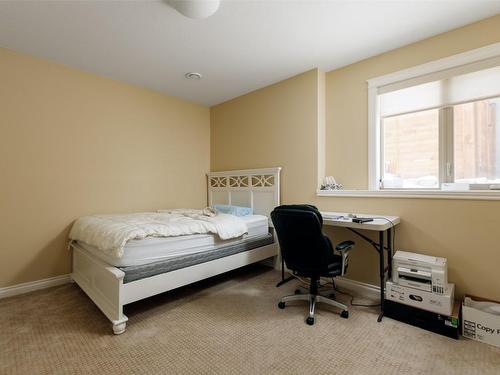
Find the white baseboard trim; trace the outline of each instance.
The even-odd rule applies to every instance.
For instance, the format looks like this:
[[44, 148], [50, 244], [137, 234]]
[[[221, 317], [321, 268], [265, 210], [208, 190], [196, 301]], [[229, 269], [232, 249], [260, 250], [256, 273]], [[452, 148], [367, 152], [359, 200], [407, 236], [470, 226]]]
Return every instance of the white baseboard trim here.
[[[2, 288], [0, 288], [0, 299], [14, 296], [42, 289], [65, 284], [71, 282], [70, 274], [66, 274], [50, 278], [24, 283]], [[380, 297], [380, 287], [370, 284], [361, 282], [343, 277], [337, 277], [336, 282], [337, 286], [345, 290], [355, 293], [357, 297], [361, 297], [372, 300], [378, 300]], [[266, 265], [271, 265], [271, 258], [263, 261]]]
[[[375, 285], [362, 282], [350, 279], [342, 276], [339, 276], [335, 278], [336, 285], [341, 289], [351, 293], [357, 298], [361, 298], [376, 302], [380, 302], [380, 287]], [[291, 275], [290, 271], [285, 268], [285, 278]], [[331, 279], [326, 279], [325, 277], [324, 282], [331, 282]], [[281, 270], [280, 263], [278, 263], [279, 267], [277, 267], [277, 270]]]
[[369, 300], [380, 301], [380, 287], [370, 284], [361, 282], [343, 277], [338, 277], [335, 279], [337, 286], [341, 289], [343, 289], [354, 293], [356, 297], [365, 298]]
[[0, 299], [14, 296], [34, 291], [51, 287], [65, 284], [71, 282], [70, 274], [62, 275], [50, 278], [24, 283], [2, 288], [0, 288]]

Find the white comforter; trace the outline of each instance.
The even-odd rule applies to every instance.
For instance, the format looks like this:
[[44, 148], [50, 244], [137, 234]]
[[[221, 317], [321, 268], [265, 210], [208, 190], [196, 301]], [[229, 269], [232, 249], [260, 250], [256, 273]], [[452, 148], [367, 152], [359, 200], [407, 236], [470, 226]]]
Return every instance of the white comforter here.
[[123, 249], [127, 241], [133, 239], [142, 239], [148, 237], [167, 237], [184, 235], [214, 233], [224, 240], [239, 237], [248, 232], [247, 224], [236, 216], [224, 214], [212, 214], [206, 210], [171, 210], [166, 211], [116, 215], [92, 215], [79, 218], [74, 224], [69, 235], [70, 241], [82, 241], [95, 247], [111, 256], [119, 258], [123, 256]]

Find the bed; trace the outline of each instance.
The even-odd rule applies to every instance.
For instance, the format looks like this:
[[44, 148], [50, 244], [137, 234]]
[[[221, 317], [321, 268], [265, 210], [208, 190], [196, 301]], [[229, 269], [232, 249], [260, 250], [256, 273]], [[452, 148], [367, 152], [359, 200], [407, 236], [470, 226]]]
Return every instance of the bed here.
[[139, 240], [129, 240], [123, 248], [123, 256], [118, 259], [111, 257], [83, 242], [71, 242], [73, 268], [71, 277], [98, 307], [111, 322], [115, 335], [125, 332], [128, 319], [123, 313], [124, 305], [241, 267], [260, 261], [271, 261], [276, 265], [275, 258], [278, 254], [277, 242], [273, 234], [270, 212], [280, 204], [280, 168], [265, 168], [233, 171], [213, 172], [207, 174], [207, 202], [209, 206], [221, 204], [251, 207], [254, 214], [244, 218], [249, 232], [238, 238], [223, 241], [211, 234], [199, 234], [171, 237], [149, 237]]

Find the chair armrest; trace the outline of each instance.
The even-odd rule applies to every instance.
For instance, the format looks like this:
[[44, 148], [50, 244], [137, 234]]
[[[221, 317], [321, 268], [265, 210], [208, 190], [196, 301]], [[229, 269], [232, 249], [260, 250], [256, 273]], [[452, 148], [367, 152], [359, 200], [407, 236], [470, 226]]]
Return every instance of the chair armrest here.
[[345, 250], [347, 250], [351, 248], [355, 245], [355, 242], [353, 241], [347, 240], [349, 241], [344, 241], [336, 245], [336, 250], [340, 251], [341, 252]]
[[335, 249], [340, 252], [340, 253], [342, 257], [342, 271], [341, 276], [342, 276], [346, 273], [348, 265], [350, 249], [354, 248], [355, 242], [353, 241], [347, 240], [349, 241], [344, 241], [336, 245]]

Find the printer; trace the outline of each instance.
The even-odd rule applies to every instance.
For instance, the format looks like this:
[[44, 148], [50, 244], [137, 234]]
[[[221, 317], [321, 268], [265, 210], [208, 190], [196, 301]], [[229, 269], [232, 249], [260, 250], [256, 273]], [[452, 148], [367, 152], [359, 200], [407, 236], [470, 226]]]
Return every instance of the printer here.
[[392, 279], [393, 283], [403, 286], [430, 292], [436, 294], [443, 295], [447, 293], [448, 284], [447, 275], [447, 259], [443, 258], [403, 251], [397, 251], [393, 257], [392, 268]]

